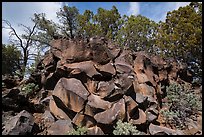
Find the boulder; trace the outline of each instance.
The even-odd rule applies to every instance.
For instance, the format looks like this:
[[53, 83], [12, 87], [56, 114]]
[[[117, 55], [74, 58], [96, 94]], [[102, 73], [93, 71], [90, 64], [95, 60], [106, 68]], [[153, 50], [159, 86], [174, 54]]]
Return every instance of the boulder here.
[[51, 73], [46, 77], [47, 76], [42, 76], [41, 80], [41, 84], [42, 83], [45, 90], [53, 90], [55, 86], [60, 78], [60, 76], [56, 73]]
[[134, 80], [134, 75], [126, 74], [118, 74], [118, 78], [114, 80], [116, 81], [114, 82], [116, 86], [117, 86], [122, 89], [123, 93], [124, 93], [131, 87]]
[[112, 103], [109, 102], [102, 99], [100, 98], [102, 97], [92, 94], [91, 93], [88, 97], [88, 100], [87, 105], [92, 106], [90, 107], [98, 108], [104, 110], [110, 109], [112, 104]]
[[154, 96], [155, 92], [155, 89], [153, 87], [146, 84], [138, 84], [136, 89], [135, 90], [145, 96], [146, 96], [150, 95], [148, 96]]
[[117, 120], [121, 119], [122, 121], [125, 117], [125, 104], [124, 99], [120, 99], [117, 103], [113, 104], [113, 106], [111, 108], [104, 111], [96, 114], [94, 117], [94, 118], [98, 123], [107, 124], [113, 124], [114, 121]]
[[94, 81], [89, 78], [86, 78], [86, 83], [84, 83], [87, 89], [90, 93], [95, 94], [97, 89], [98, 81]]
[[66, 60], [68, 63], [77, 62], [87, 61], [93, 59], [91, 51], [86, 47], [84, 42], [83, 41], [79, 41], [77, 42], [72, 40], [58, 39], [56, 40], [51, 41], [50, 46], [51, 44], [51, 51], [57, 58]]
[[115, 64], [116, 70], [118, 73], [123, 73], [121, 74], [126, 73], [128, 74], [133, 72], [132, 63], [133, 65], [133, 60], [131, 54], [130, 56], [130, 51], [122, 51], [122, 52], [119, 57], [118, 56], [115, 60]]
[[134, 100], [139, 104], [140, 104], [144, 103], [147, 99], [148, 97], [147, 96], [143, 96], [143, 95], [137, 92], [136, 94], [136, 98]]
[[5, 125], [5, 129], [2, 131], [2, 135], [26, 135], [31, 134], [34, 123], [34, 119], [32, 115], [28, 112], [25, 110], [22, 111], [18, 114], [15, 116], [11, 118], [10, 119]]
[[57, 63], [57, 61], [54, 57], [53, 54], [48, 54], [46, 55], [45, 55], [44, 59], [42, 61], [43, 66], [47, 72], [51, 72], [50, 73], [55, 71]]
[[53, 91], [53, 95], [57, 97], [58, 100], [59, 98], [59, 102], [61, 101], [67, 108], [75, 112], [79, 112], [84, 108], [84, 104], [87, 99], [89, 94], [90, 94], [83, 85], [80, 80], [78, 80], [74, 78], [68, 78], [70, 79], [65, 78], [61, 78], [56, 85], [54, 90]]
[[104, 133], [101, 129], [101, 128], [97, 126], [93, 126], [93, 127], [88, 128], [87, 135], [104, 135]]
[[[75, 38], [71, 39], [67, 38], [61, 38], [50, 41], [51, 48], [39, 63], [35, 72], [32, 76], [31, 81], [39, 84], [41, 89], [39, 95], [42, 97], [37, 97], [38, 102], [36, 105], [36, 99], [32, 100], [34, 105], [29, 104], [25, 97], [21, 96], [18, 89], [13, 88], [12, 84], [16, 85], [14, 81], [10, 80], [4, 80], [7, 86], [3, 87], [2, 97], [3, 111], [7, 111], [14, 110], [18, 112], [25, 108], [33, 112], [37, 112], [36, 106], [40, 105], [45, 107], [42, 112], [43, 113], [45, 109], [50, 110], [45, 112], [43, 118], [45, 126], [44, 130], [42, 134], [47, 134], [46, 128], [49, 128], [49, 134], [66, 134], [65, 129], [70, 131], [73, 128], [70, 122], [76, 126], [85, 126], [89, 128], [87, 134], [91, 135], [104, 134], [112, 134], [116, 122], [120, 119], [125, 122], [129, 122], [137, 126], [138, 130], [148, 133], [148, 128], [151, 129], [150, 134], [169, 134], [173, 132], [159, 127], [149, 126], [150, 123], [157, 123], [159, 111], [163, 105], [166, 92], [160, 87], [166, 86], [175, 81], [182, 83], [191, 82], [193, 76], [187, 70], [187, 66], [175, 60], [169, 61], [163, 59], [156, 55], [151, 55], [143, 51], [137, 52], [132, 50], [122, 49], [114, 43], [107, 40], [103, 37], [94, 36], [89, 39], [85, 39]], [[66, 120], [68, 121], [68, 127], [61, 128]], [[63, 120], [57, 124], [54, 120]], [[7, 90], [8, 86], [14, 89]], [[47, 90], [50, 91], [48, 95]], [[42, 92], [44, 89], [46, 92]]]
[[112, 105], [113, 104], [100, 98], [101, 97], [93, 94], [92, 94], [88, 97], [88, 101], [85, 107], [85, 111], [84, 114], [94, 117], [93, 116], [98, 113], [108, 109], [111, 108]]
[[114, 59], [116, 58], [120, 55], [122, 51], [121, 48], [116, 45], [110, 41], [109, 41], [107, 45], [108, 48], [112, 56], [112, 60], [116, 60]]
[[142, 52], [138, 52], [137, 55], [136, 59], [134, 61], [134, 70], [138, 79], [138, 82], [141, 84], [146, 82], [150, 82], [155, 88], [156, 85], [156, 83], [154, 79], [153, 67], [152, 69], [153, 64], [150, 59], [150, 58], [146, 53]]
[[75, 125], [77, 125], [84, 126], [88, 128], [93, 126], [96, 125], [96, 122], [93, 117], [91, 117], [87, 115], [85, 115], [79, 112], [79, 113], [76, 114], [72, 121]]
[[15, 87], [11, 89], [4, 90], [4, 92], [2, 92], [2, 97], [4, 98], [8, 97], [9, 98], [15, 98], [20, 92], [21, 91], [17, 88]]
[[154, 122], [158, 117], [159, 112], [158, 111], [154, 106], [150, 106], [152, 107], [147, 108], [145, 112], [147, 117], [148, 122]]
[[73, 130], [74, 129], [72, 124], [70, 120], [58, 120], [54, 123], [53, 123], [49, 129], [47, 129], [47, 133], [48, 131], [47, 135], [66, 135], [68, 132]]
[[138, 110], [135, 114], [130, 120], [130, 124], [131, 123], [135, 125], [138, 125], [146, 123], [147, 117], [145, 113], [142, 109], [138, 108]]
[[92, 42], [91, 44], [91, 48], [93, 56], [93, 61], [102, 65], [107, 64], [111, 59], [111, 54], [108, 48], [100, 43]]
[[112, 90], [113, 91], [115, 87], [114, 81], [110, 81], [104, 82], [106, 81], [100, 81], [98, 84], [97, 89], [95, 94], [100, 96], [102, 98], [106, 97], [111, 94]]
[[114, 65], [113, 62], [110, 62], [104, 65], [102, 65], [98, 64], [94, 65], [97, 70], [104, 76], [111, 76], [111, 77], [115, 75], [116, 73], [116, 71], [113, 65]]
[[125, 101], [126, 110], [127, 116], [127, 121], [131, 120], [130, 119], [134, 114], [138, 106], [138, 104], [129, 96], [124, 95], [123, 97]]
[[65, 64], [64, 66], [66, 70], [70, 70], [70, 71], [72, 75], [77, 74], [84, 72], [87, 76], [92, 77], [95, 75], [102, 75], [98, 72], [97, 72], [94, 66], [94, 62], [90, 61], [86, 61], [82, 62], [69, 64]]
[[158, 135], [156, 134], [163, 135], [184, 135], [184, 133], [182, 131], [178, 130], [174, 130], [169, 128], [156, 125], [155, 125], [151, 123], [149, 126], [149, 131], [151, 135]]
[[54, 116], [58, 119], [61, 119], [70, 120], [70, 118], [65, 112], [63, 108], [65, 108], [62, 106], [64, 105], [60, 103], [56, 103], [54, 99], [53, 100], [53, 96], [52, 98], [49, 102], [49, 108], [51, 113], [55, 115]]

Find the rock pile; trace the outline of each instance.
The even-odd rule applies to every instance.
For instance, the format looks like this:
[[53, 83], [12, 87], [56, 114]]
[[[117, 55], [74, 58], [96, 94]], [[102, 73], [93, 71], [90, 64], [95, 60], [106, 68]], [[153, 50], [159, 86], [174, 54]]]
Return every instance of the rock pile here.
[[[159, 132], [163, 132], [166, 134], [183, 134], [179, 132], [161, 127], [157, 125], [158, 113], [161, 107], [162, 98], [165, 96], [165, 89], [162, 89], [162, 85], [168, 85], [173, 80], [190, 80], [192, 77], [188, 72], [177, 63], [173, 62], [168, 62], [157, 56], [149, 55], [144, 52], [136, 52], [129, 50], [123, 50], [114, 44], [102, 38], [96, 38], [91, 38], [88, 42], [83, 40], [76, 40], [60, 39], [54, 40], [50, 43], [51, 48], [46, 54], [37, 67], [36, 73], [32, 74], [35, 83], [41, 84], [41, 97], [38, 102], [47, 106], [47, 109], [41, 118], [42, 130], [46, 130], [41, 134], [49, 134], [53, 135], [60, 134], [64, 134], [78, 126], [84, 126], [88, 128], [88, 133], [93, 134], [111, 134], [113, 130], [113, 127], [118, 120], [126, 121], [136, 125], [139, 130], [147, 134], [155, 134]], [[45, 124], [48, 120], [49, 124]], [[153, 131], [155, 127], [157, 130]]]

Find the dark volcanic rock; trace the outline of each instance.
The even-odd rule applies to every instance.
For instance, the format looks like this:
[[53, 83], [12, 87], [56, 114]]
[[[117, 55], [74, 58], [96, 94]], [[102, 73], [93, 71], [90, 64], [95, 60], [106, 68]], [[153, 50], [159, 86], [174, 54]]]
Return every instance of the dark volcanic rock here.
[[80, 112], [83, 109], [85, 101], [87, 100], [89, 94], [90, 94], [79, 80], [72, 78], [68, 79], [64, 78], [61, 78], [58, 82], [53, 92], [53, 96], [54, 96], [63, 102], [63, 103], [67, 108], [76, 112]]
[[24, 110], [22, 111], [17, 115], [13, 117], [5, 124], [5, 128], [2, 133], [4, 135], [26, 135], [31, 134], [32, 129], [34, 124], [34, 120], [33, 116], [29, 113], [26, 111]]
[[114, 104], [111, 108], [107, 110], [96, 114], [94, 117], [98, 123], [107, 124], [112, 124], [113, 122], [113, 121], [121, 119], [122, 121], [125, 117], [125, 104], [124, 99], [120, 99], [117, 103]]
[[49, 132], [46, 134], [51, 135], [66, 135], [68, 132], [73, 130], [73, 126], [70, 120], [57, 120], [56, 122], [52, 124], [50, 128], [47, 130]]
[[[112, 134], [116, 123], [119, 119], [125, 122], [129, 122], [137, 126], [137, 129], [148, 134], [177, 134], [174, 130], [151, 124], [159, 124], [159, 111], [163, 109], [163, 101], [166, 95], [166, 87], [172, 82], [186, 83], [191, 82], [193, 76], [187, 69], [188, 66], [174, 60], [171, 61], [165, 60], [156, 55], [151, 55], [143, 51], [136, 52], [132, 50], [122, 49], [111, 41], [108, 41], [103, 37], [94, 36], [85, 40], [78, 38], [69, 39], [60, 37], [56, 38], [50, 43], [51, 47], [46, 53], [43, 59], [39, 62], [35, 71], [28, 80], [20, 81], [7, 76], [2, 78], [5, 85], [2, 90], [3, 122], [4, 126], [6, 121], [17, 112], [19, 112], [24, 109], [34, 114], [35, 122], [39, 127], [38, 132], [35, 128], [35, 134], [44, 135], [63, 135], [70, 131], [78, 126], [84, 126], [88, 128], [87, 135], [95, 135]], [[36, 97], [26, 96], [22, 95], [16, 86], [29, 83], [31, 82], [39, 85], [40, 90], [35, 92]], [[16, 126], [19, 130], [15, 130], [16, 134], [24, 134], [24, 132], [20, 133], [22, 127]], [[4, 130], [4, 134], [9, 134], [15, 132], [9, 129], [8, 131]], [[8, 111], [9, 116], [5, 117]]]
[[149, 127], [149, 131], [151, 135], [158, 135], [156, 134], [165, 135], [184, 135], [184, 133], [182, 131], [176, 130], [171, 129], [166, 127], [158, 126], [151, 123]]

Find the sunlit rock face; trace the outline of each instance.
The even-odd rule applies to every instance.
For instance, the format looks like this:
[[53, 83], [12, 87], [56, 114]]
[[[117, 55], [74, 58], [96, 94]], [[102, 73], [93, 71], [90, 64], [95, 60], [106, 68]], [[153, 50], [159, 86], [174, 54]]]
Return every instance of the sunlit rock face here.
[[[142, 51], [140, 52], [135, 52], [131, 50], [125, 50], [120, 48], [115, 44], [105, 40], [99, 37], [95, 37], [86, 42], [82, 40], [60, 39], [55, 39], [50, 43], [51, 47], [49, 51], [37, 66], [37, 72], [40, 72], [40, 76], [33, 74], [33, 79], [37, 79], [38, 84], [42, 86], [42, 91], [49, 91], [49, 95], [43, 92], [39, 102], [49, 96], [47, 111], [54, 117], [50, 126], [45, 128], [48, 130], [45, 134], [55, 135], [58, 134], [65, 134], [65, 130], [70, 131], [76, 126], [86, 126], [88, 129], [88, 134], [105, 134], [112, 133], [113, 128], [118, 120], [129, 122], [144, 130], [142, 131], [151, 134], [157, 134], [157, 132], [162, 132], [165, 134], [176, 134], [176, 131], [167, 129], [154, 125], [158, 117], [164, 92], [161, 87], [163, 85], [168, 85], [172, 80], [176, 81], [182, 69], [176, 62], [169, 63], [160, 57], [150, 55]], [[4, 96], [4, 107], [8, 97], [12, 102], [12, 97]], [[190, 77], [189, 73], [182, 73], [182, 77], [185, 74]]]

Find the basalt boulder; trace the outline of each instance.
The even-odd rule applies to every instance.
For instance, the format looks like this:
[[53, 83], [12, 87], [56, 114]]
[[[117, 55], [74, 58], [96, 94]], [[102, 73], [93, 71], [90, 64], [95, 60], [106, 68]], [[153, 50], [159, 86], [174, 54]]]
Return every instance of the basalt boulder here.
[[[59, 134], [63, 134], [82, 125], [88, 128], [87, 134], [92, 135], [99, 135], [112, 133], [113, 130], [116, 123], [119, 119], [125, 122], [129, 122], [138, 127], [138, 130], [152, 134], [172, 134], [176, 134], [173, 130], [166, 129], [160, 126], [154, 125], [157, 121], [160, 110], [162, 106], [162, 101], [165, 96], [165, 90], [161, 86], [167, 86], [173, 81], [191, 81], [192, 76], [185, 65], [180, 64], [174, 60], [169, 61], [156, 55], [152, 55], [143, 51], [136, 52], [132, 50], [122, 49], [116, 44], [101, 37], [96, 36], [86, 40], [73, 38], [75, 39], [61, 38], [52, 40], [50, 49], [39, 63], [35, 72], [32, 76], [42, 88], [42, 90], [49, 91], [50, 94], [41, 94], [41, 103], [48, 106], [46, 112], [48, 117], [53, 115], [54, 119], [52, 119], [50, 124], [48, 124], [45, 134], [55, 135]], [[15, 90], [2, 98], [11, 98], [14, 94], [18, 94], [18, 90]]]

